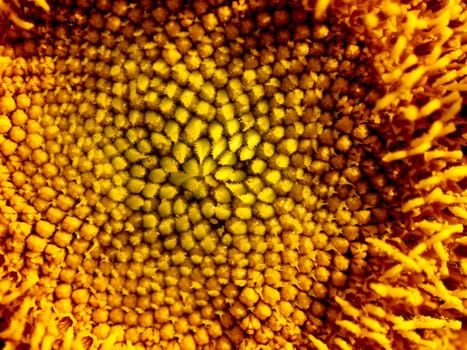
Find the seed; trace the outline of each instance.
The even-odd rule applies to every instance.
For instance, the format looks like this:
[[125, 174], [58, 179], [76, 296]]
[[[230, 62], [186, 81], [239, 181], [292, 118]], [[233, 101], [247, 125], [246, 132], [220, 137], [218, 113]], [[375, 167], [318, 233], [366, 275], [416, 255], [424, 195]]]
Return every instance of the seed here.
[[54, 233], [56, 228], [55, 225], [52, 224], [46, 221], [40, 220], [36, 225], [35, 229], [38, 235], [39, 235], [44, 238], [48, 238], [52, 236]]
[[167, 63], [171, 66], [173, 66], [180, 60], [182, 56], [174, 46], [173, 46], [162, 51], [162, 55]]
[[229, 148], [232, 152], [236, 152], [240, 149], [243, 144], [243, 134], [241, 133], [237, 133], [230, 138], [229, 143]]
[[268, 219], [273, 217], [275, 213], [273, 206], [266, 204], [257, 202], [254, 206], [254, 212], [256, 216], [262, 219]]
[[225, 220], [229, 219], [231, 215], [231, 211], [229, 207], [221, 205], [215, 207], [214, 213], [215, 211], [215, 216], [220, 220]]
[[[220, 156], [217, 161], [218, 164], [224, 166], [228, 166], [230, 167], [235, 165], [236, 163], [237, 165], [237, 157], [236, 153], [228, 150], [225, 150]], [[213, 149], [217, 152], [217, 148]]]
[[257, 198], [261, 201], [267, 203], [272, 203], [275, 201], [276, 197], [276, 195], [273, 189], [269, 187], [267, 187], [263, 189], [258, 193]]
[[2, 134], [6, 134], [11, 129], [12, 125], [11, 121], [9, 117], [5, 115], [1, 115], [0, 118], [0, 133]]
[[73, 301], [78, 304], [84, 304], [88, 301], [89, 297], [89, 293], [86, 289], [82, 288], [84, 289], [78, 289], [73, 291], [71, 296]]
[[269, 163], [272, 168], [279, 169], [285, 169], [289, 166], [290, 162], [290, 158], [287, 155], [283, 154], [275, 154], [270, 158]]
[[182, 134], [182, 139], [183, 139], [185, 143], [190, 144], [190, 145], [197, 141], [200, 137], [205, 128], [205, 122], [198, 118], [191, 118], [187, 125], [186, 126]]
[[134, 193], [134, 194], [142, 192], [145, 187], [146, 184], [144, 180], [133, 178], [127, 182], [126, 187], [130, 193]]
[[162, 185], [159, 190], [159, 198], [164, 199], [172, 199], [178, 194], [178, 190], [173, 186], [169, 185]]
[[[188, 96], [192, 97], [191, 101], [193, 102], [193, 101], [197, 102], [198, 98], [195, 96], [195, 92], [199, 92], [204, 83], [204, 79], [202, 73], [199, 71], [195, 71], [191, 72], [188, 78], [188, 87], [193, 91], [187, 90], [185, 90], [187, 95]], [[193, 105], [189, 106], [192, 108], [195, 106]], [[200, 69], [202, 66], [202, 64], [200, 64]], [[183, 105], [187, 108], [190, 108], [187, 106]], [[183, 104], [183, 100], [181, 99], [182, 104]], [[189, 93], [187, 92], [190, 91]]]
[[124, 157], [118, 156], [114, 158], [113, 158], [111, 162], [111, 163], [115, 170], [125, 170], [128, 165], [128, 164]]
[[132, 210], [139, 210], [144, 204], [144, 199], [138, 195], [129, 195], [125, 200], [125, 204]]
[[212, 145], [212, 147], [211, 154], [214, 159], [218, 159], [218, 157], [222, 154], [223, 154], [227, 147], [227, 142], [225, 138], [220, 138], [219, 140], [215, 141]]
[[11, 96], [4, 96], [0, 97], [0, 113], [4, 114], [9, 113], [10, 113], [16, 110], [16, 103], [13, 97]]

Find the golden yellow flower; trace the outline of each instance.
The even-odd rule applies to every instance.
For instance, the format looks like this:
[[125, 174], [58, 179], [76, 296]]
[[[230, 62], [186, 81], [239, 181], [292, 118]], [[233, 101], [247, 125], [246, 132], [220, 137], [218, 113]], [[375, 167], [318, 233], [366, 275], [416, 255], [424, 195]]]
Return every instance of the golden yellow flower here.
[[466, 177], [467, 6], [463, 0], [332, 0], [257, 0], [129, 1], [125, 0], [31, 1], [0, 0], [0, 303], [0, 349], [321, 349], [464, 349], [465, 345], [467, 282], [467, 200]]

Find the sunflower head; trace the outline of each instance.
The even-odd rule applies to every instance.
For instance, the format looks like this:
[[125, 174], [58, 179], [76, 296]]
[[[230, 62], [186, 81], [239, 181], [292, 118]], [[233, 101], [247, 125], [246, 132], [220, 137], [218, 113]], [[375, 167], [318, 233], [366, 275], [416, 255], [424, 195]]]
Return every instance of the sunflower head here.
[[0, 2], [1, 27], [0, 60], [0, 334], [4, 348], [59, 349], [329, 349], [456, 349], [462, 345], [465, 310], [465, 225], [467, 218], [465, 194], [465, 57], [466, 7], [462, 1], [291, 1], [217, 1], [205, 0], [156, 2], [146, 1]]

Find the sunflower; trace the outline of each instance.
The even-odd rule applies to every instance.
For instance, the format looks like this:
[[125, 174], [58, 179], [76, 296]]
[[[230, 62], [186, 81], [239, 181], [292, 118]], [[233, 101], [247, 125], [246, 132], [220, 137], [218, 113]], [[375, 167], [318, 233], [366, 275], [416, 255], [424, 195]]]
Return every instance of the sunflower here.
[[465, 344], [467, 252], [466, 130], [467, 52], [467, 5], [461, 0], [400, 1], [304, 0], [254, 0], [130, 1], [126, 0], [30, 1], [0, 0], [0, 349], [330, 349], [462, 349]]

